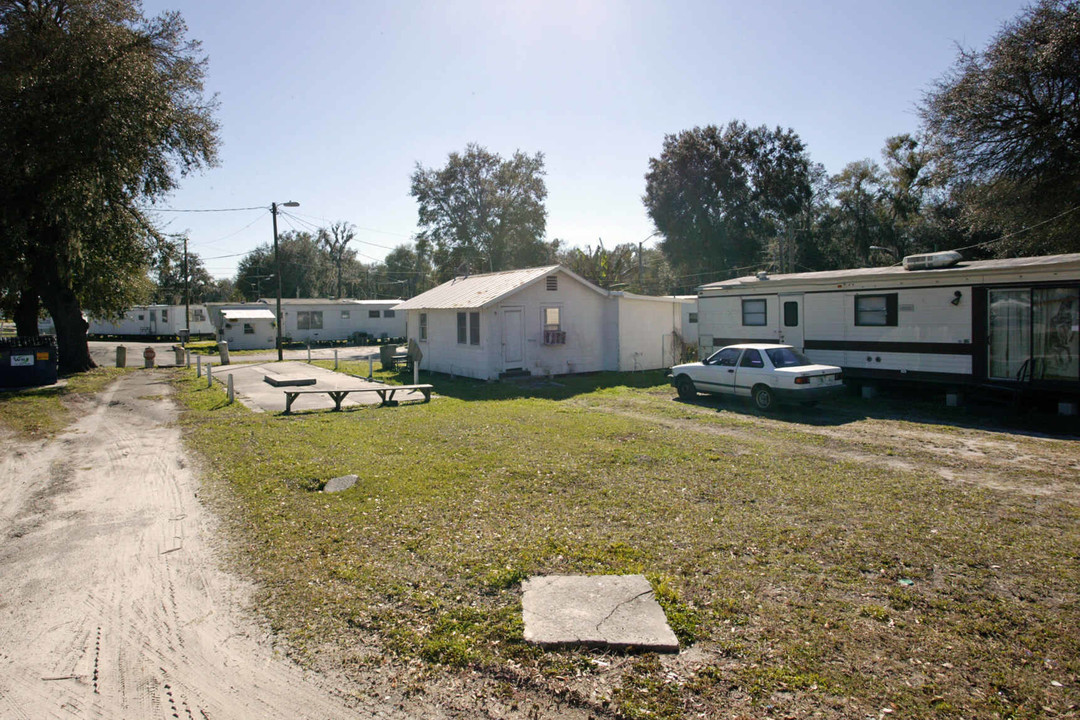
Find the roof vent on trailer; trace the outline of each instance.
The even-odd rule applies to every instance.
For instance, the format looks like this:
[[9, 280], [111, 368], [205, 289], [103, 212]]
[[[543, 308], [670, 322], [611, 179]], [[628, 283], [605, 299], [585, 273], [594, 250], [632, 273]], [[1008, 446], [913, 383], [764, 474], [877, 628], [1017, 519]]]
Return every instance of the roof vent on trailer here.
[[962, 260], [961, 253], [954, 251], [945, 251], [934, 253], [923, 254], [904, 256], [902, 263], [905, 270], [923, 270], [945, 268], [953, 266]]
[[763, 270], [756, 273], [756, 278], [760, 281], [768, 280], [769, 278], [767, 272]]

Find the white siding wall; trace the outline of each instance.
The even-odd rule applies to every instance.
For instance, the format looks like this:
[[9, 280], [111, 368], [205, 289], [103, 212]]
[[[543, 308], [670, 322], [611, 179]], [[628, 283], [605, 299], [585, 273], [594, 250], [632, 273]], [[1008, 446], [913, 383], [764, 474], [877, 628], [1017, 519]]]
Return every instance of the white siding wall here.
[[681, 334], [684, 341], [689, 344], [697, 344], [699, 341], [699, 322], [690, 322], [690, 314], [698, 314], [698, 303], [696, 299], [688, 301], [684, 299], [682, 302], [681, 315], [682, 313], [681, 326]]
[[645, 300], [625, 297], [617, 297], [619, 324], [619, 351], [618, 370], [625, 371], [656, 369], [668, 367], [675, 363], [670, 356], [672, 332], [679, 332], [682, 320], [682, 302], [673, 298], [669, 301]]
[[[497, 370], [493, 377], [490, 356], [493, 343], [491, 335], [494, 316], [491, 311], [480, 311], [480, 345], [469, 345], [467, 332], [465, 345], [457, 342], [457, 310], [427, 310], [427, 340], [419, 340], [419, 318], [421, 311], [408, 311], [407, 325], [410, 339], [416, 339], [423, 354], [420, 366], [426, 370], [486, 380], [499, 375]], [[466, 314], [477, 311], [463, 310]]]
[[[295, 341], [336, 341], [347, 340], [354, 332], [365, 332], [375, 337], [380, 337], [385, 333], [387, 337], [404, 337], [406, 320], [403, 312], [394, 312], [392, 317], [386, 317], [386, 311], [391, 310], [399, 301], [395, 300], [376, 305], [344, 304], [335, 303], [319, 304], [292, 304], [283, 302], [282, 309], [284, 317], [283, 334]], [[298, 312], [322, 311], [322, 328], [311, 328], [299, 329], [298, 324]], [[377, 312], [379, 316], [375, 318], [369, 317], [369, 312]], [[348, 318], [342, 317], [342, 312], [348, 312]]]
[[[185, 326], [185, 305], [156, 305], [154, 306], [136, 306], [125, 312], [123, 316], [114, 322], [106, 319], [91, 319], [88, 333], [94, 335], [151, 335], [166, 336], [177, 335]], [[211, 335], [215, 332], [204, 305], [192, 305], [190, 327], [192, 335], [204, 334]], [[195, 319], [201, 309], [203, 321]], [[154, 321], [150, 322], [152, 312]]]
[[[804, 341], [824, 341], [971, 344], [971, 286], [946, 286], [881, 291], [871, 290], [806, 293], [803, 298], [803, 319]], [[720, 341], [732, 339], [777, 342], [779, 298], [773, 294], [699, 298], [699, 334]], [[850, 351], [810, 349], [806, 354], [815, 361], [855, 368], [969, 374], [973, 371], [971, 355]], [[893, 327], [855, 326], [855, 296], [871, 294], [888, 294], [897, 293], [897, 325]], [[742, 302], [743, 298], [765, 298], [767, 306], [767, 325], [746, 327], [742, 325]], [[957, 306], [951, 303], [957, 290], [961, 291], [961, 301]], [[712, 346], [702, 348], [703, 355], [711, 352]]]
[[[238, 319], [227, 322], [232, 327], [223, 327], [222, 339], [226, 340], [231, 350], [267, 349], [276, 347], [276, 330], [271, 319]], [[251, 334], [244, 334], [244, 324], [252, 326], [255, 332]]]
[[[504, 300], [499, 307], [522, 307], [525, 333], [524, 367], [536, 375], [554, 375], [605, 370], [605, 303], [609, 300], [564, 274], [558, 274], [557, 290], [547, 290], [546, 278]], [[565, 345], [545, 345], [543, 341], [543, 310], [547, 307], [559, 307], [561, 329], [567, 333]], [[498, 364], [502, 363], [500, 325], [500, 346], [496, 355]]]

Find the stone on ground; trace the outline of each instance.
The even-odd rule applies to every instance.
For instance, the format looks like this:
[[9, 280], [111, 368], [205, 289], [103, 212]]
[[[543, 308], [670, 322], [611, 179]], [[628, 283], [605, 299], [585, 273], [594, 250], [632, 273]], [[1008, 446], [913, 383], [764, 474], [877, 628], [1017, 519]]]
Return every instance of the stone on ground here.
[[577, 645], [623, 650], [678, 652], [678, 642], [654, 596], [649, 582], [641, 575], [609, 576], [535, 576], [522, 582], [523, 596], [524, 636], [526, 641], [545, 647], [561, 647]]
[[354, 474], [338, 477], [332, 479], [327, 482], [323, 489], [324, 492], [338, 492], [346, 490], [354, 486], [358, 480], [358, 476]]

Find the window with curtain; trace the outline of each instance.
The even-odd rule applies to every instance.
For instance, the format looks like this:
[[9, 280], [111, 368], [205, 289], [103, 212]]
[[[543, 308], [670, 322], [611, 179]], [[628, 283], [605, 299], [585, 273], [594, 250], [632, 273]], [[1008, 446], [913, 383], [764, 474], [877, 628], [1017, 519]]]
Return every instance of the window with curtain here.
[[1080, 292], [1079, 288], [1041, 288], [1032, 291], [1032, 378], [1051, 380], [1080, 380]]

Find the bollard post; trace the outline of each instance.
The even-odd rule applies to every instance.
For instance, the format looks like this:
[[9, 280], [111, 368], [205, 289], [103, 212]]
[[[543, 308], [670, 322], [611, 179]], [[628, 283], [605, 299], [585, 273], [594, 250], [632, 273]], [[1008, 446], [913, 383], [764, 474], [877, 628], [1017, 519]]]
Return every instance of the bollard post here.
[[419, 364], [415, 359], [413, 362], [413, 385], [419, 384], [418, 381]]
[[207, 386], [208, 388], [212, 386], [212, 362], [208, 361], [207, 366]]
[[233, 375], [231, 372], [227, 377], [227, 391], [228, 401], [231, 405], [235, 400], [235, 396]]
[[122, 345], [118, 345], [116, 349], [116, 368], [122, 368], [126, 367], [126, 347]]
[[189, 349], [185, 349], [185, 367], [190, 369], [191, 365], [191, 352]]
[[226, 365], [230, 364], [228, 341], [220, 340], [218, 344], [221, 365]]
[[338, 351], [335, 347], [334, 351], [334, 371], [338, 371], [339, 367], [338, 358]]
[[196, 360], [197, 378], [202, 378], [202, 370], [201, 355], [197, 355]]
[[369, 363], [369, 370], [367, 378], [370, 381], [373, 377], [373, 356], [369, 355], [368, 357]]
[[307, 347], [307, 363], [310, 364], [311, 362], [311, 349], [310, 342], [308, 342]]

